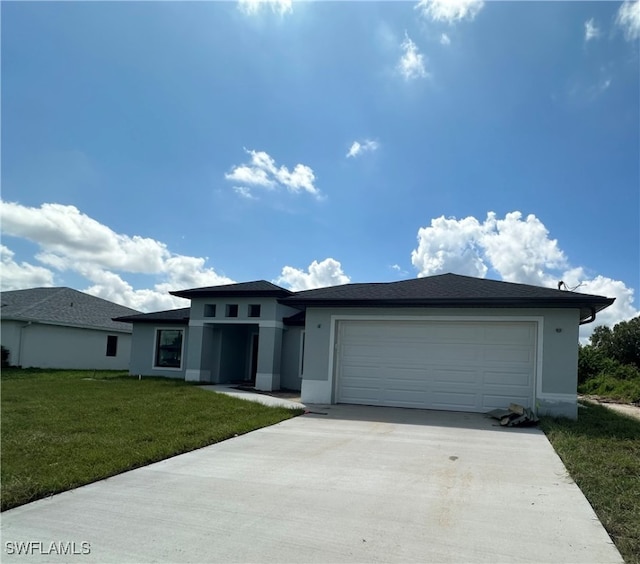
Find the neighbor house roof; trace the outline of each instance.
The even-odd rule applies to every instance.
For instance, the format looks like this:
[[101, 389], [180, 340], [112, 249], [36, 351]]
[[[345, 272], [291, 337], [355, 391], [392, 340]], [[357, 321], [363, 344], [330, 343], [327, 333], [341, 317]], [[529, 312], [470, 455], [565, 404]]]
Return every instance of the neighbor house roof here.
[[250, 282], [222, 285], [175, 291], [169, 293], [173, 295], [185, 298], [212, 297], [273, 297], [282, 298], [293, 295], [293, 292], [264, 280]]
[[538, 307], [579, 308], [584, 319], [612, 304], [615, 299], [599, 296], [536, 286], [476, 278], [453, 274], [443, 274], [434, 276], [387, 283], [360, 283], [335, 286], [303, 291], [281, 301], [285, 304], [298, 307], [408, 307], [413, 306], [426, 307]]
[[66, 287], [48, 287], [0, 292], [0, 315], [3, 320], [12, 320], [97, 329], [109, 330], [123, 332], [131, 332], [131, 326], [125, 323], [113, 321], [114, 317], [140, 313], [136, 310]]
[[116, 318], [116, 321], [131, 323], [137, 322], [144, 323], [155, 323], [178, 324], [188, 324], [190, 316], [190, 307], [184, 308], [150, 313], [124, 316]]

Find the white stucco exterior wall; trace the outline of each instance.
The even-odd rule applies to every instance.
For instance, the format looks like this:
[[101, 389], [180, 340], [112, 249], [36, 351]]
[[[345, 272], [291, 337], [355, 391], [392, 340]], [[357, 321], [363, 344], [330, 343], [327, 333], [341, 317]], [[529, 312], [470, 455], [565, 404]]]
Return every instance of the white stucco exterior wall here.
[[[31, 367], [46, 368], [73, 369], [125, 370], [129, 368], [131, 345], [131, 334], [123, 332], [70, 327], [46, 324], [9, 321], [2, 321], [2, 345], [10, 349], [10, 363], [25, 368]], [[107, 356], [107, 339], [109, 335], [117, 337], [117, 347], [116, 356]]]

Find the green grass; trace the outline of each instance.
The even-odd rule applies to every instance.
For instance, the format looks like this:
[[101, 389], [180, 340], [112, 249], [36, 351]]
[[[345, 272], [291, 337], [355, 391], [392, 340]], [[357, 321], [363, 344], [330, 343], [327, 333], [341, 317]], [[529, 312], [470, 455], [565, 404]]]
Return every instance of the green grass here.
[[578, 420], [543, 418], [541, 422], [542, 428], [566, 466], [571, 476], [587, 498], [627, 563], [640, 564], [640, 421], [618, 414], [600, 405], [589, 405], [588, 409], [579, 409]]
[[270, 407], [202, 390], [183, 381], [155, 378], [144, 378], [140, 381], [121, 372], [20, 370], [4, 369], [1, 376], [1, 509], [5, 510], [25, 503], [239, 435], [298, 415], [302, 411]]

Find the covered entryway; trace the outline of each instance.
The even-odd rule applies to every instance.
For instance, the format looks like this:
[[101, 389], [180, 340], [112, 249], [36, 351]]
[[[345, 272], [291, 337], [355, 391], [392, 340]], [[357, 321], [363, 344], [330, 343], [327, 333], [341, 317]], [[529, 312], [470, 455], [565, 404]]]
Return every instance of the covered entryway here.
[[536, 354], [537, 323], [501, 321], [344, 320], [337, 323], [336, 402], [344, 403], [477, 412], [482, 412], [516, 403], [533, 408]]

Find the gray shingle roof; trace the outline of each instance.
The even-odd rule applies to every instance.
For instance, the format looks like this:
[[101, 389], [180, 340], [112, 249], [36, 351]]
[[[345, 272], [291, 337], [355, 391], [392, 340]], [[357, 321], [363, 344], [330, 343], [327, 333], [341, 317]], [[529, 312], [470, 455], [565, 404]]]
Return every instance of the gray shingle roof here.
[[587, 315], [592, 307], [598, 312], [613, 303], [614, 299], [586, 294], [536, 286], [469, 277], [450, 273], [434, 276], [387, 283], [360, 283], [329, 287], [303, 291], [281, 301], [287, 305], [323, 307], [336, 306], [389, 306], [474, 307], [480, 306], [489, 307], [578, 307]]
[[293, 295], [293, 292], [264, 280], [255, 281], [215, 286], [175, 291], [169, 293], [173, 295], [186, 298], [207, 297], [239, 297], [243, 296], [260, 297], [285, 297]]
[[2, 319], [38, 322], [60, 325], [110, 330], [124, 332], [131, 332], [131, 326], [126, 323], [112, 321], [114, 317], [141, 313], [133, 309], [66, 287], [50, 287], [8, 291], [0, 293], [0, 315]]
[[119, 321], [131, 323], [136, 322], [166, 323], [177, 324], [188, 324], [190, 316], [190, 307], [185, 308], [142, 314], [126, 316], [115, 318]]

